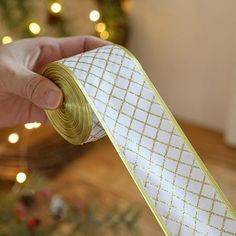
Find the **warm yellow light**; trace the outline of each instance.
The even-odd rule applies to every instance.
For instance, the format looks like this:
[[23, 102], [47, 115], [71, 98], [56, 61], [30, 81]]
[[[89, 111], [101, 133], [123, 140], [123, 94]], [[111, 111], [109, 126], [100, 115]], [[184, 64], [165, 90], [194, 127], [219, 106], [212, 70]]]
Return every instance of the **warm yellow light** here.
[[106, 31], [101, 32], [100, 34], [100, 38], [105, 40], [109, 38], [109, 32], [105, 30]]
[[99, 11], [95, 10], [92, 10], [89, 15], [90, 20], [94, 22], [98, 21], [100, 17], [100, 15]]
[[13, 41], [11, 37], [9, 36], [4, 36], [2, 39], [2, 44], [7, 44], [12, 42]]
[[55, 2], [51, 4], [50, 9], [52, 12], [57, 14], [57, 13], [61, 12], [62, 8], [61, 4], [57, 2]]
[[24, 183], [26, 181], [27, 177], [27, 176], [24, 172], [21, 172], [17, 173], [16, 177], [16, 181], [19, 183]]
[[100, 33], [106, 30], [106, 26], [105, 23], [101, 22], [99, 24], [98, 22], [95, 26], [95, 30]]
[[41, 125], [41, 123], [35, 122], [31, 123], [27, 123], [25, 124], [24, 125], [26, 129], [30, 129], [39, 128]]
[[29, 30], [34, 34], [39, 34], [41, 30], [40, 26], [38, 26], [40, 25], [34, 22], [33, 22], [29, 24]]
[[8, 136], [8, 140], [9, 142], [15, 144], [13, 143], [17, 143], [19, 139], [19, 135], [17, 133], [13, 133]]

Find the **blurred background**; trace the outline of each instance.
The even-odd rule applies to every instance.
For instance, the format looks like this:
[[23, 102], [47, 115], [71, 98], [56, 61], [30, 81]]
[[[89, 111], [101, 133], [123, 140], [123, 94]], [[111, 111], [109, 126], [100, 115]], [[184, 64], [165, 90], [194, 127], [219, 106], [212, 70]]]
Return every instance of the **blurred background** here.
[[[219, 0], [178, 1], [162, 0], [59, 0], [55, 1], [47, 0], [0, 0], [0, 37], [3, 45], [21, 38], [43, 36], [93, 35], [126, 46], [137, 57], [201, 157], [233, 205], [236, 206], [236, 193], [234, 189], [236, 182], [236, 43], [236, 4], [234, 0], [223, 1]], [[73, 146], [62, 139], [51, 126], [34, 122], [20, 126], [0, 129], [0, 211], [0, 235], [3, 231], [7, 235], [61, 235], [93, 235], [139, 235], [164, 235], [141, 197], [107, 137], [83, 146]]]

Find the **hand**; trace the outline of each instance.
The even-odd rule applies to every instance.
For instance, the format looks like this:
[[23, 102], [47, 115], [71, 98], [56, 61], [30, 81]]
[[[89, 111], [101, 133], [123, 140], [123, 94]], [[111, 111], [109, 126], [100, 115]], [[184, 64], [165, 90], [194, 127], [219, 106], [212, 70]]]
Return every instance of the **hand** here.
[[19, 124], [36, 121], [39, 122], [43, 122], [48, 121], [43, 109], [55, 109], [59, 107], [63, 99], [63, 95], [60, 89], [48, 79], [40, 75], [44, 66], [48, 63], [67, 57], [69, 57], [110, 43], [91, 36], [75, 36], [77, 37], [59, 38], [42, 37], [40, 38], [19, 40], [7, 45], [0, 46], [0, 127], [13, 126]]

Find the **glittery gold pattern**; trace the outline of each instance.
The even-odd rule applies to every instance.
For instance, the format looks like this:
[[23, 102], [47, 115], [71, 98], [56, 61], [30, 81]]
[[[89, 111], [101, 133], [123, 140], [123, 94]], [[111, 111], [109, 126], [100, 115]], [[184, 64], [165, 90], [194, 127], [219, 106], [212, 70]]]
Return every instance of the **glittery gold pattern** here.
[[107, 134], [111, 140], [120, 157], [166, 235], [175, 235], [188, 236], [192, 235], [225, 236], [236, 236], [236, 216], [235, 211], [214, 180], [182, 131], [169, 110], [137, 60], [128, 50], [116, 45], [109, 45], [46, 65], [43, 74], [57, 84], [64, 91], [64, 102], [62, 107], [54, 111], [46, 111], [49, 119], [54, 127], [65, 139], [74, 144], [81, 144], [99, 139]]

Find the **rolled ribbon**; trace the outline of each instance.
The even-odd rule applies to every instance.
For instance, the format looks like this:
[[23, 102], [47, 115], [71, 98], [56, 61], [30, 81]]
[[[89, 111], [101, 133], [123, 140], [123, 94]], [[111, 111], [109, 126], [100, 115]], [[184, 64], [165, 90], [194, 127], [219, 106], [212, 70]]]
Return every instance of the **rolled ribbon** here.
[[99, 139], [107, 134], [143, 196], [166, 235], [179, 235], [183, 236], [198, 235], [216, 236], [221, 235], [228, 236], [236, 235], [236, 213], [218, 186], [184, 134], [157, 91], [137, 60], [128, 50], [116, 45], [109, 45], [46, 65], [43, 75], [58, 85], [64, 93], [64, 102], [61, 108], [53, 111], [47, 110], [47, 115], [52, 124], [61, 135], [72, 144], [81, 144]]

